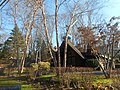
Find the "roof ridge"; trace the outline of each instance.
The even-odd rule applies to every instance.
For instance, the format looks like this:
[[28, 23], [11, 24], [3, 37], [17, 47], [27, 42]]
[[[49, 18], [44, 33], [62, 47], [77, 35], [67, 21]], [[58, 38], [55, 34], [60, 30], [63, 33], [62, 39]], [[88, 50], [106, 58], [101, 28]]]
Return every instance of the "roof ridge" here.
[[69, 41], [68, 40], [68, 44], [80, 55], [84, 60], [84, 57], [80, 51]]

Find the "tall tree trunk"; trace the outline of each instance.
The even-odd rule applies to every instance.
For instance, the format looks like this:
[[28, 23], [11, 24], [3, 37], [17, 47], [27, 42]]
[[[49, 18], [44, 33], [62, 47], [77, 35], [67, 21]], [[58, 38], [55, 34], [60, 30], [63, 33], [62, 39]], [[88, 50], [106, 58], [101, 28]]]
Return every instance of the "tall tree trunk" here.
[[58, 0], [55, 0], [55, 7], [56, 5], [55, 12], [55, 23], [56, 33], [56, 37], [57, 47], [58, 53], [57, 51], [58, 61], [58, 66], [61, 67], [60, 52], [59, 44], [58, 35]]
[[36, 51], [35, 58], [35, 63], [39, 62], [38, 61], [38, 51]]
[[26, 49], [23, 54], [23, 56], [21, 60], [21, 62], [18, 68], [20, 68], [18, 70], [19, 74], [23, 73], [25, 63], [26, 53]]
[[64, 59], [63, 66], [66, 67], [67, 65], [67, 50], [68, 38], [69, 31], [69, 27], [70, 26], [66, 27], [66, 34], [65, 39], [64, 43], [65, 41], [64, 53]]
[[[44, 28], [47, 40], [49, 52], [50, 52], [51, 59], [55, 59], [53, 57], [52, 48], [50, 44], [50, 39], [47, 26], [46, 21], [46, 20], [44, 9], [44, 5], [42, 0], [41, 5], [42, 17], [43, 18]], [[56, 65], [56, 61], [54, 61], [55, 67]]]
[[111, 51], [112, 51], [110, 64], [109, 69], [109, 73], [108, 71], [109, 77], [110, 78], [111, 77], [112, 67], [113, 69], [113, 65], [114, 59], [113, 61], [114, 57], [113, 59], [114, 53], [114, 33], [112, 39], [112, 44]]
[[19, 62], [20, 64], [19, 57], [19, 47], [17, 47], [17, 62], [16, 60], [17, 63], [16, 64], [18, 68], [18, 72], [19, 70]]
[[20, 71], [18, 72], [23, 73], [23, 71], [25, 63], [26, 56], [27, 54], [28, 46], [30, 42], [31, 37], [33, 28], [34, 26], [34, 21], [36, 16], [37, 10], [37, 6], [36, 5], [32, 8], [34, 9], [33, 13], [32, 17], [33, 16], [31, 20], [29, 21], [31, 22], [27, 28], [29, 29], [26, 31], [25, 40], [25, 47], [24, 54], [21, 60], [21, 63], [19, 68], [21, 69], [19, 69]]
[[98, 53], [96, 53], [94, 49], [91, 47], [92, 50], [98, 63], [105, 77], [105, 78], [109, 78], [108, 72], [107, 74], [104, 69], [100, 63], [100, 55], [99, 57]]
[[66, 67], [67, 65], [67, 49], [68, 37], [69, 32], [70, 34], [70, 29], [77, 21], [78, 20], [73, 21], [74, 17], [74, 11], [71, 16], [70, 23], [69, 25], [66, 25], [66, 31], [65, 42], [64, 53], [64, 57], [63, 66]]

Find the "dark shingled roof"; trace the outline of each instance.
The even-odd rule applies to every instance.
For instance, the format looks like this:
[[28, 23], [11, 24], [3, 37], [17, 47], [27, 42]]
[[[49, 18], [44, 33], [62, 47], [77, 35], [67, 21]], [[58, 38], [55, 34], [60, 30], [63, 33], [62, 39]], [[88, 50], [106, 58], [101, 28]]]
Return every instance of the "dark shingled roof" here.
[[84, 59], [85, 59], [81, 52], [69, 41], [68, 40], [68, 45], [79, 55]]

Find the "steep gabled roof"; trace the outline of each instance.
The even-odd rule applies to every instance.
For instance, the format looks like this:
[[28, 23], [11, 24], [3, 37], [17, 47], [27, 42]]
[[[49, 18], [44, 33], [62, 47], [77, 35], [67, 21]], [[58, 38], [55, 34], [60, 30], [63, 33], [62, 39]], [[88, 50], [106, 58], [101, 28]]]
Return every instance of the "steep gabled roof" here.
[[80, 56], [84, 59], [85, 59], [81, 52], [69, 41], [68, 40], [68, 45]]

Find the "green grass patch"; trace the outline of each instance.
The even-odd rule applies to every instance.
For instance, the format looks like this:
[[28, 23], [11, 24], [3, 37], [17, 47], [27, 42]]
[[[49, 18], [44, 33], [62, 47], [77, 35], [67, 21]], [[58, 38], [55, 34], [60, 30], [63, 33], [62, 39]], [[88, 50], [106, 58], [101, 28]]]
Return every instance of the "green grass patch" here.
[[30, 85], [24, 85], [26, 84], [22, 85], [22, 90], [38, 90], [40, 89], [34, 88], [29, 84]]
[[3, 85], [13, 85], [20, 84], [20, 82], [14, 81], [2, 81], [1, 83], [0, 81], [0, 86]]
[[17, 85], [22, 84], [20, 82], [13, 80], [7, 79], [9, 80], [5, 79], [1, 79], [3, 80], [0, 80], [0, 86], [9, 85]]
[[36, 77], [36, 79], [49, 80], [51, 80], [51, 78], [57, 76], [54, 74], [48, 74], [46, 75], [42, 75], [38, 77]]
[[96, 80], [92, 83], [95, 85], [100, 84], [100, 83], [103, 84], [108, 84], [109, 85], [113, 83], [112, 80], [113, 79], [100, 79]]
[[49, 74], [47, 75], [41, 75], [40, 78], [49, 78], [57, 76], [54, 74]]
[[40, 89], [33, 88], [31, 84], [26, 84], [23, 82], [19, 82], [21, 81], [14, 80], [7, 78], [0, 78], [0, 86], [7, 86], [16, 85], [20, 85], [21, 86], [21, 90], [38, 90]]
[[109, 85], [113, 83], [113, 82], [112, 78], [107, 79], [102, 75], [94, 75], [93, 77], [94, 79], [93, 84], [95, 85], [100, 84], [104, 84], [107, 85], [105, 84]]

